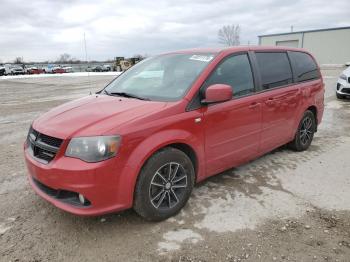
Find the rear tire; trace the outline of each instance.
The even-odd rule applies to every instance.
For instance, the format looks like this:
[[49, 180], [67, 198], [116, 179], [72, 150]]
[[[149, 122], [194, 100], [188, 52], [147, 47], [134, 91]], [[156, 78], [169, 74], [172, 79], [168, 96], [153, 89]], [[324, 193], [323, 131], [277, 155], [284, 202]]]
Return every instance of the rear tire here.
[[168, 147], [157, 152], [152, 156], [151, 156], [142, 169], [139, 175], [135, 190], [134, 203], [134, 210], [141, 216], [147, 220], [154, 221], [160, 221], [168, 218], [178, 213], [188, 201], [194, 184], [195, 174], [194, 168], [191, 159], [183, 152], [174, 148]]
[[316, 130], [316, 120], [313, 112], [309, 110], [306, 110], [298, 126], [298, 128], [293, 141], [289, 143], [289, 147], [296, 151], [303, 151], [308, 149], [313, 139], [314, 134]]

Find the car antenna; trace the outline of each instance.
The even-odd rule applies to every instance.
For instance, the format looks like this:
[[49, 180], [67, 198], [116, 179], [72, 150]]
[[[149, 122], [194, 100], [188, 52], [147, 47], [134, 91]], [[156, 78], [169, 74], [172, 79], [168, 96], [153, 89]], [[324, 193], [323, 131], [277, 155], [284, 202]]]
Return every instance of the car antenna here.
[[[87, 47], [86, 42], [85, 31], [84, 33], [84, 42], [85, 58], [86, 63], [87, 62], [89, 68], [89, 66], [87, 51]], [[90, 74], [89, 70], [87, 71], [88, 75], [88, 83], [89, 87], [90, 95], [92, 94], [91, 89]]]

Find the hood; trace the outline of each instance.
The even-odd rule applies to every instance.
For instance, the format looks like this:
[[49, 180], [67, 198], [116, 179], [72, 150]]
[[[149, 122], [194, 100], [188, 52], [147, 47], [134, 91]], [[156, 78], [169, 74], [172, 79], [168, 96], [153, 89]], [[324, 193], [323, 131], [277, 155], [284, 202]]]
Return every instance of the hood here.
[[45, 113], [33, 122], [33, 128], [38, 131], [47, 135], [64, 139], [76, 136], [92, 136], [105, 134], [112, 129], [116, 129], [120, 126], [132, 121], [159, 111], [168, 104], [165, 102], [147, 101], [103, 95], [90, 95], [90, 96], [70, 102], [57, 107]]

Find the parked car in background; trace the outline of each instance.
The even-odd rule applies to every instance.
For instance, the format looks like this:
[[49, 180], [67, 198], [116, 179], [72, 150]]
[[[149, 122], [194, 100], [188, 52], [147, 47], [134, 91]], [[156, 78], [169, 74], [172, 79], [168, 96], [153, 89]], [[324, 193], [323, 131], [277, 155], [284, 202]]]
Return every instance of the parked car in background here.
[[59, 67], [53, 67], [51, 72], [54, 74], [60, 74], [65, 73], [67, 72], [63, 69], [65, 68]]
[[98, 65], [91, 68], [92, 73], [93, 72], [107, 72], [112, 70], [110, 69], [112, 69], [110, 65], [106, 65], [100, 66], [102, 65]]
[[350, 67], [349, 67], [345, 69], [339, 77], [337, 82], [336, 91], [336, 95], [338, 99], [342, 99], [346, 97], [350, 97]]
[[45, 70], [44, 69], [33, 66], [31, 67], [26, 68], [27, 75], [28, 74], [41, 74], [45, 73]]
[[10, 74], [13, 75], [18, 75], [25, 74], [25, 71], [22, 66], [16, 65], [12, 66], [10, 68]]
[[94, 72], [103, 72], [103, 67], [99, 65], [97, 66], [95, 66], [91, 68], [91, 71]]
[[52, 64], [48, 64], [47, 66], [43, 67], [44, 72], [47, 73], [52, 73], [52, 71], [56, 66]]
[[112, 67], [109, 65], [103, 65], [102, 70], [103, 68], [104, 73], [105, 72], [111, 71]]
[[0, 65], [0, 76], [2, 76], [6, 74], [6, 68], [2, 65]]
[[3, 66], [5, 69], [5, 75], [10, 75], [11, 73], [11, 69], [12, 65], [10, 64], [4, 64]]
[[42, 115], [32, 122], [24, 147], [25, 160], [28, 168], [30, 184], [39, 195], [59, 208], [78, 215], [97, 215], [124, 210], [133, 207], [139, 215], [149, 220], [159, 221], [177, 214], [187, 202], [195, 183], [233, 167], [243, 164], [285, 144], [296, 151], [308, 150], [323, 116], [324, 106], [324, 84], [318, 65], [311, 54], [302, 49], [275, 47], [242, 47], [223, 49], [199, 49], [175, 52], [153, 57], [135, 65], [121, 75], [96, 94], [60, 106]]
[[64, 68], [63, 66], [63, 70], [66, 72], [64, 73], [72, 73], [73, 72], [73, 68], [69, 66], [65, 66]]

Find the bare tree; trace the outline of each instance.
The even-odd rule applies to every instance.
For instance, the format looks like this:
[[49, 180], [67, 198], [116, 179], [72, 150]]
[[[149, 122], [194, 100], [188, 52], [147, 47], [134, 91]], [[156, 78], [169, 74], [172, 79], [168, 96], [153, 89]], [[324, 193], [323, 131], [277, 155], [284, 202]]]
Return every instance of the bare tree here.
[[17, 64], [22, 64], [23, 62], [23, 58], [21, 57], [17, 57], [14, 59], [14, 63]]
[[218, 37], [219, 43], [229, 46], [233, 46], [241, 44], [240, 43], [240, 26], [238, 25], [225, 25], [227, 26], [223, 26], [218, 32]]
[[145, 58], [143, 55], [139, 54], [135, 54], [133, 57], [141, 60]]
[[70, 55], [66, 53], [60, 55], [58, 60], [56, 61], [62, 63], [66, 63], [72, 60], [72, 59], [71, 55]]

